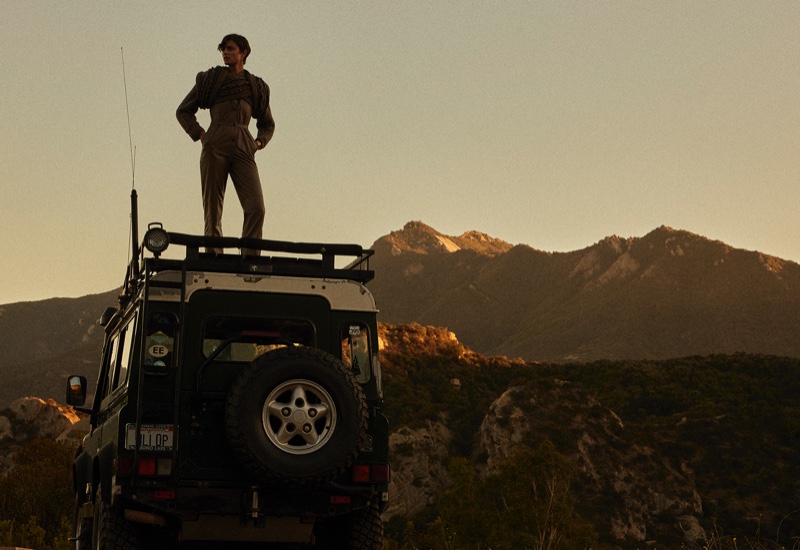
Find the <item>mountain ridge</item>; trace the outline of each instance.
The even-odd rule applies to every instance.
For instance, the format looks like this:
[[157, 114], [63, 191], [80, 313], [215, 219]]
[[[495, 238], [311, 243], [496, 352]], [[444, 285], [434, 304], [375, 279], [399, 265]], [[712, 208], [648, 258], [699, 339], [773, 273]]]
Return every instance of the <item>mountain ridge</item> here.
[[[800, 265], [755, 251], [744, 251], [684, 230], [661, 226], [641, 237], [609, 236], [588, 247], [570, 252], [542, 252], [522, 243], [488, 255], [477, 249], [448, 251], [443, 247], [428, 247], [420, 254], [413, 245], [390, 249], [386, 242], [409, 242], [423, 229], [416, 224], [411, 231], [401, 230], [376, 241], [373, 265], [378, 275], [371, 285], [386, 322], [402, 323], [413, 322], [450, 327], [460, 339], [481, 353], [517, 355], [529, 360], [562, 361], [631, 358], [665, 358], [696, 354], [746, 352], [798, 356], [800, 349], [792, 337], [800, 327]], [[425, 225], [428, 239], [441, 235]]]

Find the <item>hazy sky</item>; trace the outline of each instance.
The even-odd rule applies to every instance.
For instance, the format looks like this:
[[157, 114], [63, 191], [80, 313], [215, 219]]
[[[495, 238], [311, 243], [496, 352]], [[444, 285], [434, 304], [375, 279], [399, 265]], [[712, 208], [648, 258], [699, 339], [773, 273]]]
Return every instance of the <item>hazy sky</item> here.
[[[103, 292], [121, 285], [128, 257], [129, 197], [133, 180], [122, 61], [124, 57], [141, 226], [156, 220], [172, 231], [202, 233], [198, 159], [201, 148], [182, 131], [173, 114], [200, 71], [222, 63], [215, 46], [227, 32], [247, 35], [253, 50], [246, 67], [269, 82], [276, 129], [273, 141], [257, 157], [267, 204], [266, 238], [365, 244], [416, 219], [452, 236], [474, 229], [504, 240], [558, 253], [587, 247], [608, 235], [641, 236], [663, 224], [795, 261], [800, 260], [800, 31], [800, 2], [610, 1], [236, 1], [0, 1], [0, 44], [4, 53], [0, 83], [1, 303]], [[240, 233], [241, 209], [230, 185], [224, 222], [227, 235]]]

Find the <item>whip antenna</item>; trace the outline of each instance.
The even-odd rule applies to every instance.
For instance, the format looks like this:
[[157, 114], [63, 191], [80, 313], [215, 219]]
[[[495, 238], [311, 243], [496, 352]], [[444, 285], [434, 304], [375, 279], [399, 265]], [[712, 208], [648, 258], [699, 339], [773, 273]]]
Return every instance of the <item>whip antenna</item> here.
[[135, 188], [135, 149], [133, 146], [132, 141], [130, 117], [128, 99], [126, 76], [124, 57], [124, 51], [121, 46], [122, 67], [126, 109], [128, 129], [131, 160], [132, 178], [132, 188]]
[[130, 260], [128, 275], [126, 278], [126, 292], [129, 282], [138, 279], [139, 273], [139, 269], [138, 258], [139, 254], [138, 243], [138, 198], [135, 186], [135, 149], [132, 143], [130, 117], [129, 111], [127, 87], [125, 66], [124, 61], [124, 49], [121, 47], [123, 78], [128, 129], [132, 176], [130, 238], [129, 243], [131, 247], [129, 250]]

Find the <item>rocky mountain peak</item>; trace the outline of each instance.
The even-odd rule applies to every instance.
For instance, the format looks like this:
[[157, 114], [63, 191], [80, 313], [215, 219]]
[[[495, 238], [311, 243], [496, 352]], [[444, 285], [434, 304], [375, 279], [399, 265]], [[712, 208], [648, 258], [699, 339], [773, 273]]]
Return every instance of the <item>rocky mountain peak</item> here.
[[589, 248], [573, 253], [577, 258], [569, 277], [580, 275], [586, 279], [589, 287], [596, 288], [612, 281], [624, 279], [634, 280], [655, 279], [677, 281], [699, 281], [703, 279], [711, 280], [720, 278], [720, 270], [725, 272], [723, 284], [733, 284], [739, 279], [742, 286], [753, 283], [752, 277], [755, 272], [776, 276], [793, 263], [761, 253], [736, 249], [722, 242], [686, 231], [664, 226], [660, 226], [642, 237], [623, 238], [613, 235], [605, 238]]
[[490, 236], [478, 231], [472, 230], [466, 232], [459, 236], [454, 238], [461, 248], [475, 251], [488, 256], [493, 256], [504, 253], [511, 249], [514, 246], [505, 241]]
[[392, 232], [376, 241], [373, 247], [376, 251], [387, 252], [394, 256], [406, 253], [423, 254], [431, 254], [450, 253], [462, 250], [470, 250], [489, 256], [493, 256], [507, 251], [513, 246], [508, 243], [477, 231], [468, 231], [459, 236], [450, 236], [442, 234], [429, 226], [419, 221], [410, 221], [401, 230]]

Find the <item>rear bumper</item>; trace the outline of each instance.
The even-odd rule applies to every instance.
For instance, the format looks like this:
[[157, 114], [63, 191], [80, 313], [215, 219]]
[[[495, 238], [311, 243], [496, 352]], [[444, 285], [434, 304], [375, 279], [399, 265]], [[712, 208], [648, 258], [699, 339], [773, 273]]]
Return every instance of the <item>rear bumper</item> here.
[[121, 486], [117, 493], [124, 507], [162, 515], [180, 523], [198, 521], [201, 517], [218, 516], [229, 516], [241, 519], [242, 523], [258, 523], [264, 518], [293, 517], [309, 523], [324, 518], [344, 514], [367, 507], [372, 501], [380, 505], [387, 500], [387, 486], [351, 487], [339, 487], [327, 486], [315, 489], [262, 487], [254, 486], [204, 487], [180, 487], [173, 489], [153, 487], [133, 489]]
[[178, 527], [181, 540], [223, 540], [215, 537], [223, 536], [225, 540], [259, 541], [308, 542], [305, 533], [310, 533], [316, 521], [362, 509], [376, 501], [380, 507], [387, 499], [386, 486], [342, 487], [327, 486], [313, 489], [292, 488], [268, 488], [253, 486], [219, 487], [137, 488], [117, 486], [115, 503], [126, 510], [136, 510], [139, 514], [128, 514], [129, 520], [158, 525], [160, 523]]

